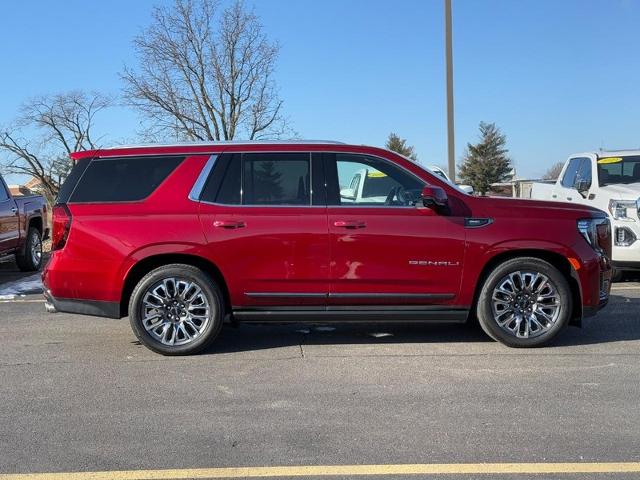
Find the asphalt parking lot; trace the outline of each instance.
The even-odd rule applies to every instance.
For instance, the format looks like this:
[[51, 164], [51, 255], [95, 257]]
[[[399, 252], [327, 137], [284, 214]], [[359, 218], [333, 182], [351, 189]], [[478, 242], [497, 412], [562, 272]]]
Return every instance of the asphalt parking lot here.
[[[295, 467], [288, 470], [265, 470], [273, 476], [300, 475], [310, 478], [330, 471], [328, 466], [353, 466], [333, 473], [344, 479], [360, 473], [394, 478], [403, 473], [401, 466], [422, 464], [419, 477], [460, 478], [638, 478], [639, 472], [624, 473], [609, 466], [590, 475], [571, 468], [554, 474], [531, 467], [522, 475], [499, 470], [483, 475], [480, 464], [530, 464], [609, 465], [613, 462], [640, 462], [640, 282], [615, 284], [610, 305], [581, 329], [568, 328], [553, 346], [534, 350], [512, 350], [488, 340], [477, 326], [282, 326], [225, 328], [215, 348], [200, 356], [173, 358], [158, 356], [138, 344], [126, 321], [61, 314], [46, 314], [39, 294], [7, 293], [25, 278], [6, 263], [0, 266], [0, 334], [4, 340], [0, 355], [0, 474], [0, 478], [27, 479], [26, 473], [63, 472], [63, 476], [38, 478], [73, 478], [67, 472], [104, 471], [104, 478], [200, 478], [257, 476], [262, 467]], [[453, 465], [439, 473], [423, 466]], [[460, 464], [476, 464], [466, 474]], [[244, 470], [218, 470], [224, 467], [250, 467]], [[176, 469], [170, 476], [163, 469]]]

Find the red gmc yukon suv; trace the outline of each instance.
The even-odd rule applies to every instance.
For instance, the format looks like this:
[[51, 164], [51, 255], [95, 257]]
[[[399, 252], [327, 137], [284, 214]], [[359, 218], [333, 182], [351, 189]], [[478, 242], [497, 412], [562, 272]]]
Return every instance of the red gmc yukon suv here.
[[571, 204], [470, 196], [416, 163], [384, 149], [327, 142], [308, 142], [228, 143], [112, 148], [73, 154], [76, 164], [61, 190], [53, 212], [53, 252], [43, 275], [48, 310], [121, 318], [128, 315], [136, 337], [151, 350], [168, 355], [195, 353], [213, 342], [225, 321], [276, 322], [462, 322], [476, 317], [487, 335], [509, 346], [527, 347], [545, 344], [568, 324], [577, 324], [607, 303], [610, 287], [610, 226], [605, 212]]

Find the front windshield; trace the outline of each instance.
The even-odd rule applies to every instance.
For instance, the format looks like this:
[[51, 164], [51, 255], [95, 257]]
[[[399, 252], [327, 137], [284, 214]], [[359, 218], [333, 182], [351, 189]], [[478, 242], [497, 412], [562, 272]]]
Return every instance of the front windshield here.
[[640, 156], [626, 156], [624, 157], [610, 157], [602, 158], [597, 161], [599, 185], [602, 186], [621, 184], [640, 183]]

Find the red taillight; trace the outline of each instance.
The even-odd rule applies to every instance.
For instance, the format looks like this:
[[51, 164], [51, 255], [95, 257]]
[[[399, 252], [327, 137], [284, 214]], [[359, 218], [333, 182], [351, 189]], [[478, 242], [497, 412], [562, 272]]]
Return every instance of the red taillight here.
[[65, 204], [55, 205], [52, 210], [52, 250], [57, 250], [63, 248], [66, 242], [70, 230], [72, 219], [71, 213]]

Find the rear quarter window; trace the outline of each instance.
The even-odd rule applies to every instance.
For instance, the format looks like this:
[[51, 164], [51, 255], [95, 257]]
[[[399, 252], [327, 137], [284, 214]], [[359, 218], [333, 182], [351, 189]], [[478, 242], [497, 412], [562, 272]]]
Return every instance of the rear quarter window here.
[[157, 188], [184, 159], [184, 157], [170, 156], [163, 156], [159, 157], [131, 157], [100, 159], [93, 159], [86, 168], [69, 198], [69, 203], [138, 201], [147, 197], [154, 192]]

